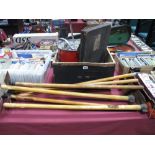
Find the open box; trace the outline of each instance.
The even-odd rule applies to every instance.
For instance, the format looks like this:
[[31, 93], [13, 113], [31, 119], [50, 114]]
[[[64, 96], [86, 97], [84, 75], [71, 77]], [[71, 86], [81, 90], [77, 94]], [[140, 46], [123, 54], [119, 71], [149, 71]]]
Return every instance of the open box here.
[[54, 82], [57, 83], [75, 83], [82, 82], [95, 79], [109, 77], [114, 75], [115, 66], [115, 62], [113, 58], [108, 49], [107, 48], [107, 53], [106, 57], [103, 58], [103, 62], [98, 63], [92, 62], [59, 62], [58, 57], [58, 55], [57, 54], [53, 62], [54, 76]]
[[153, 54], [155, 55], [155, 52], [142, 52], [138, 51], [140, 52], [119, 52], [115, 55], [115, 59], [117, 63], [118, 66], [117, 66], [119, 69], [119, 73], [121, 74], [125, 74], [131, 72], [138, 72], [151, 73], [149, 72], [155, 70], [155, 66], [149, 66], [135, 67], [133, 68], [125, 66], [120, 59], [122, 56], [130, 56], [135, 57], [139, 54], [144, 54], [148, 55]]

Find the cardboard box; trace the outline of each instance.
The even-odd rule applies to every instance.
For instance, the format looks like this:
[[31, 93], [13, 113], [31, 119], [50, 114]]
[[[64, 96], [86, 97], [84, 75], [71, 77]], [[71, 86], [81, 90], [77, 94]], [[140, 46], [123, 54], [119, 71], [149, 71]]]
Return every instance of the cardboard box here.
[[139, 54], [147, 54], [145, 55], [155, 54], [155, 52], [142, 52], [138, 51], [140, 52], [119, 52], [115, 55], [115, 59], [117, 64], [117, 66], [119, 69], [119, 73], [121, 74], [125, 74], [131, 72], [138, 72], [147, 73], [151, 73], [149, 72], [155, 70], [155, 66], [149, 66], [137, 67], [133, 68], [125, 66], [122, 62], [121, 63], [120, 56], [124, 55], [122, 56], [137, 56]]
[[114, 75], [115, 66], [115, 62], [112, 56], [108, 50], [107, 49], [107, 53], [106, 62], [97, 63], [89, 62], [59, 62], [57, 56], [57, 54], [53, 62], [54, 74], [54, 82], [57, 83], [75, 83], [82, 82], [90, 80], [94, 80], [100, 78], [109, 77]]
[[138, 37], [137, 36], [132, 34], [130, 40], [132, 43], [133, 44], [139, 49], [144, 52], [151, 52], [154, 50], [150, 47]]
[[58, 41], [58, 34], [57, 32], [55, 33], [34, 33], [20, 34], [16, 34], [13, 36], [13, 40], [15, 45], [23, 43], [27, 41], [31, 41], [31, 42], [36, 44], [37, 43], [44, 40], [52, 40], [54, 42]]

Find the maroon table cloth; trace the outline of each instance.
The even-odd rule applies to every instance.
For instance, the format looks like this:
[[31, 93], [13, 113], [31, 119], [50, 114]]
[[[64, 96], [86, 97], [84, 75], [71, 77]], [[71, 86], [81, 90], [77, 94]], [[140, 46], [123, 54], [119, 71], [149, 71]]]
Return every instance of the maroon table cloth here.
[[[148, 119], [147, 115], [139, 112], [115, 112], [93, 111], [78, 111], [56, 110], [48, 110], [26, 109], [3, 109], [0, 115], [0, 134], [58, 134], [155, 134], [155, 120], [151, 119]], [[95, 101], [98, 103], [127, 104], [126, 102], [107, 102]], [[121, 94], [121, 91], [117, 90], [111, 90], [111, 92], [104, 91], [104, 93]], [[52, 77], [52, 70], [50, 70], [48, 76], [48, 81], [51, 81]], [[62, 95], [61, 99], [71, 99], [71, 98], [63, 96]], [[90, 101], [87, 99], [74, 99], [75, 100], [79, 100]], [[42, 93], [41, 97], [50, 96], [48, 95], [43, 95]], [[55, 97], [60, 99], [60, 97], [56, 96]]]
[[[143, 114], [139, 112], [115, 112], [93, 111], [78, 111], [56, 110], [48, 110], [26, 109], [13, 109], [7, 110], [3, 109], [0, 115], [0, 134], [31, 134], [35, 135], [46, 134], [57, 134], [61, 135], [66, 134], [68, 135], [73, 134], [81, 134], [89, 135], [96, 134], [94, 135], [101, 134], [120, 134], [118, 135], [127, 134], [155, 134], [155, 119], [149, 119], [146, 114]], [[53, 71], [54, 70], [50, 69], [46, 78], [48, 82], [51, 82], [53, 77]], [[111, 90], [111, 92], [103, 91], [103, 93], [112, 94], [121, 94], [122, 92], [118, 90]], [[125, 102], [102, 102], [97, 100], [94, 102], [101, 103], [124, 104], [128, 104]], [[55, 97], [61, 99], [71, 99], [71, 98], [63, 96], [60, 97], [52, 95]], [[74, 99], [75, 100], [79, 100], [90, 101], [87, 99]], [[39, 95], [42, 97], [48, 96], [50, 95]], [[116, 72], [118, 72], [118, 68], [116, 68]], [[137, 51], [139, 50], [134, 46]]]

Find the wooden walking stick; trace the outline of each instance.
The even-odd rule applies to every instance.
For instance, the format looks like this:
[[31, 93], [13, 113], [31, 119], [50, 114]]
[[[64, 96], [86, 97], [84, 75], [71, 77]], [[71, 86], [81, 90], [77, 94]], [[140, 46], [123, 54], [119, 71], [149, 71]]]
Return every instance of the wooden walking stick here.
[[66, 91], [54, 90], [50, 90], [39, 88], [33, 88], [23, 87], [15, 86], [5, 85], [1, 85], [1, 88], [5, 90], [13, 90], [27, 92], [45, 93], [46, 94], [60, 95], [64, 95], [76, 97], [88, 98], [99, 99], [117, 100], [127, 101], [132, 102], [134, 102], [135, 99], [134, 96], [131, 95], [129, 96], [112, 95], [100, 94], [87, 93], [71, 92]]
[[33, 101], [41, 102], [46, 103], [44, 102], [49, 103], [61, 104], [72, 105], [102, 105], [100, 104], [88, 102], [83, 102], [75, 101], [58, 99], [44, 98], [37, 97], [27, 96], [12, 95], [11, 94], [10, 98], [18, 100], [22, 100]]
[[143, 86], [137, 85], [98, 85], [92, 84], [86, 85], [70, 84], [56, 84], [40, 83], [21, 83], [17, 82], [16, 84], [22, 86], [36, 87], [47, 88], [56, 88], [71, 89], [94, 89], [92, 90], [97, 89], [143, 89]]
[[92, 84], [99, 85], [107, 85], [120, 84], [128, 84], [133, 83], [137, 83], [140, 81], [137, 79], [129, 79], [125, 80], [118, 80], [110, 81], [100, 82], [94, 83]]
[[[147, 112], [148, 108], [146, 104], [143, 102], [139, 105], [117, 105], [107, 104], [101, 105], [103, 104], [97, 105], [59, 105], [43, 104], [37, 103], [39, 104], [27, 103], [12, 103], [4, 102], [4, 101], [1, 97], [0, 100], [0, 111], [2, 108], [15, 109], [15, 108], [22, 109], [26, 108], [29, 109], [47, 109], [68, 110], [81, 110], [92, 111], [90, 110], [99, 111], [131, 111], [138, 111]], [[139, 96], [136, 97], [139, 98]]]
[[50, 88], [54, 87], [58, 88], [56, 87], [62, 87], [60, 86], [65, 87], [75, 87], [79, 88], [82, 87], [81, 88], [85, 86], [88, 87], [93, 84], [94, 85], [98, 84], [97, 85], [103, 84], [107, 85], [116, 84], [122, 84], [137, 83], [138, 81], [138, 79], [128, 79], [126, 80], [120, 80], [110, 81], [100, 82], [86, 83], [82, 85], [80, 85], [80, 86], [78, 85], [83, 83], [73, 84], [59, 84], [55, 83], [57, 84], [53, 83], [52, 84], [46, 83], [36, 83], [20, 82], [16, 82], [15, 85], [22, 86], [38, 87], [43, 87]]
[[3, 103], [3, 107], [2, 105], [1, 107], [12, 109], [17, 109], [15, 108], [20, 109], [51, 109], [55, 110], [53, 109], [60, 110], [78, 110], [93, 111], [91, 110], [96, 111], [146, 111], [147, 108], [146, 105], [90, 105], [92, 106], [88, 105], [57, 105], [41, 104], [19, 103]]
[[93, 80], [88, 81], [79, 83], [80, 84], [86, 84], [99, 82], [112, 81], [113, 80], [125, 78], [133, 77], [137, 74], [135, 73], [131, 73], [127, 74], [119, 75], [116, 76], [104, 78]]
[[[103, 84], [123, 84], [128, 83], [137, 82], [137, 79], [129, 79], [132, 81], [128, 81], [128, 82], [124, 80], [124, 82], [119, 82], [122, 80], [117, 80], [116, 82], [114, 81], [108, 81], [111, 80], [125, 78], [130, 77], [134, 77], [135, 75], [135, 73], [131, 73], [129, 74], [119, 75], [117, 76], [105, 78], [103, 78], [95, 80], [87, 81], [88, 82], [76, 83], [79, 85], [88, 84], [92, 84], [93, 81], [93, 84], [97, 84], [101, 81], [104, 82], [104, 81], [107, 83], [100, 83]], [[47, 85], [54, 85], [52, 84], [45, 84], [45, 85], [43, 84], [37, 84], [27, 83], [26, 86], [35, 86], [42, 87], [46, 85], [46, 87], [48, 87]], [[25, 94], [21, 93], [20, 95], [23, 96], [27, 96], [33, 94], [30, 92], [28, 93], [23, 93]], [[24, 86], [25, 84], [20, 82], [16, 82], [16, 85], [22, 85]], [[106, 82], [107, 81], [109, 82]]]

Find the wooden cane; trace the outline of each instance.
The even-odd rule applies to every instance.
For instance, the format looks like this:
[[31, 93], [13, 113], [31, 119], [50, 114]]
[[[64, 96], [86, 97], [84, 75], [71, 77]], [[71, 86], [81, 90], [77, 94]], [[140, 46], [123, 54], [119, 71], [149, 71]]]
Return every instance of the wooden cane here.
[[96, 85], [92, 84], [86, 85], [70, 84], [54, 84], [38, 83], [17, 83], [17, 85], [27, 86], [32, 87], [32, 86], [34, 87], [49, 88], [59, 88], [63, 89], [61, 88], [66, 89], [94, 89], [92, 90], [97, 89], [129, 89], [127, 90], [132, 89], [143, 89], [143, 86], [137, 85]]
[[41, 104], [32, 104], [28, 103], [30, 104], [24, 103], [4, 103], [3, 106], [5, 108], [17, 108], [26, 109], [24, 108], [31, 109], [48, 109], [65, 110], [80, 110], [93, 111], [91, 110], [100, 111], [141, 111], [142, 109], [141, 105], [90, 105], [92, 106], [88, 105], [57, 105]]
[[1, 88], [4, 89], [9, 90], [13, 90], [27, 92], [45, 93], [46, 94], [60, 95], [64, 95], [76, 97], [88, 98], [99, 99], [117, 100], [127, 101], [132, 102], [134, 102], [135, 99], [134, 96], [131, 95], [129, 96], [112, 95], [100, 94], [87, 93], [71, 92], [66, 91], [54, 90], [50, 90], [39, 88], [33, 88], [23, 87], [15, 86], [5, 85], [1, 85]]
[[110, 81], [118, 79], [126, 78], [133, 77], [137, 74], [135, 73], [130, 73], [128, 74], [118, 75], [116, 76], [104, 78], [93, 80], [88, 81], [79, 83], [80, 84], [87, 84], [91, 83], [100, 82]]
[[106, 85], [119, 84], [128, 84], [133, 83], [137, 83], [140, 81], [137, 79], [128, 79], [126, 80], [118, 80], [110, 81], [102, 82], [98, 82], [96, 84], [96, 82], [92, 84], [99, 85]]
[[24, 97], [29, 96], [33, 94], [32, 92], [27, 92], [25, 93], [26, 92], [18, 94], [18, 96]]
[[[94, 80], [78, 83], [76, 83], [80, 85], [83, 84], [81, 85], [85, 84], [89, 84], [96, 83], [102, 81], [102, 82], [107, 81], [108, 81], [107, 84], [109, 83], [110, 84], [118, 84], [119, 83], [124, 84], [120, 82], [115, 83], [117, 82], [111, 83], [114, 82], [109, 80], [112, 80], [119, 79], [123, 78], [134, 77], [136, 73], [131, 73], [129, 74], [125, 74], [112, 77], [97, 79], [98, 80]], [[25, 94], [21, 93], [20, 95], [23, 96], [27, 96], [33, 94], [30, 92], [28, 93], [23, 93]], [[20, 82], [16, 82], [16, 85], [22, 85], [22, 83]], [[131, 83], [134, 81], [131, 81], [129, 82], [128, 83], [132, 82]], [[136, 79], [135, 83], [137, 81]]]
[[34, 101], [41, 102], [46, 103], [44, 102], [49, 103], [63, 104], [67, 104], [68, 106], [68, 104], [73, 105], [101, 105], [101, 104], [86, 102], [82, 102], [67, 100], [54, 99], [48, 98], [42, 98], [38, 97], [26, 96], [12, 95], [11, 94], [10, 98], [20, 100]]
[[[61, 86], [63, 87], [67, 87], [71, 86], [76, 87], [76, 86], [78, 87], [82, 86], [80, 87], [88, 86], [88, 88], [90, 84], [93, 85], [90, 83], [84, 84], [79, 86], [80, 82], [79, 84], [59, 84], [51, 83], [53, 84], [45, 83], [36, 83], [20, 82], [16, 82], [15, 85], [22, 86], [38, 87], [45, 87], [47, 88], [56, 87], [56, 88]], [[114, 81], [100, 82], [94, 82], [92, 83], [96, 85], [103, 84], [107, 85], [114, 84], [122, 84], [137, 83], [138, 81], [138, 79], [129, 79], [125, 80], [118, 80]]]
[[120, 84], [125, 84], [134, 83], [138, 83], [139, 80], [137, 79], [129, 79], [127, 80], [119, 80], [111, 81], [103, 82], [99, 82], [91, 84], [85, 84], [81, 85], [75, 84], [59, 84], [55, 83], [57, 84], [53, 83], [52, 84], [48, 83], [36, 83], [20, 82], [16, 82], [15, 85], [22, 86], [35, 87], [54, 88], [60, 88], [58, 87], [62, 88], [60, 87], [65, 88], [88, 88], [92, 86], [99, 85], [105, 85]]
[[[113, 81], [101, 82], [94, 83], [92, 84], [99, 85], [104, 85], [119, 84], [125, 84], [134, 83], [138, 83], [138, 79], [129, 79], [127, 80], [117, 80]], [[43, 87], [45, 88], [48, 87], [46, 88], [51, 87], [49, 86], [54, 84], [44, 83], [45, 84], [41, 83], [32, 83], [20, 82], [16, 82], [15, 84], [21, 86], [25, 86], [36, 87], [40, 87], [44, 88]], [[26, 93], [21, 93], [18, 95], [23, 96], [27, 96], [32, 95], [32, 92], [28, 92]]]

